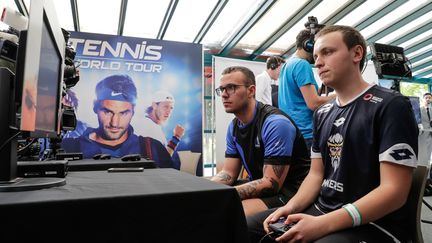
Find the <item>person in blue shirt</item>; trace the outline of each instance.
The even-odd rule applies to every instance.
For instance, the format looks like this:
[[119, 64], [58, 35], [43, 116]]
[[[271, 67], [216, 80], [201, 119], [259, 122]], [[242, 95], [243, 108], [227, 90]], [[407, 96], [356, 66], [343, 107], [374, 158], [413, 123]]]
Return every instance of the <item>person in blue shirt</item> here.
[[163, 145], [158, 141], [148, 137], [138, 136], [134, 134], [134, 130], [130, 123], [133, 117], [137, 96], [137, 90], [131, 78], [127, 75], [113, 75], [107, 77], [99, 82], [96, 87], [96, 99], [93, 105], [93, 110], [97, 115], [99, 124], [99, 128], [87, 128], [81, 136], [77, 138], [67, 138], [62, 140], [62, 146], [66, 152], [83, 152], [83, 158], [91, 158], [97, 154], [109, 154], [113, 157], [120, 157], [130, 154], [140, 154], [144, 157], [154, 160], [159, 167], [174, 167], [170, 156]]
[[[246, 216], [271, 208], [282, 206], [294, 195], [309, 170], [310, 160], [305, 142], [299, 130], [291, 119], [285, 114], [275, 107], [256, 101], [255, 96], [255, 76], [249, 69], [240, 66], [228, 67], [223, 71], [220, 86], [216, 91], [217, 95], [221, 96], [226, 113], [233, 113], [236, 117], [229, 126], [226, 139], [227, 146], [223, 168], [212, 180], [217, 182], [235, 187], [241, 199]], [[247, 172], [248, 178], [244, 183], [237, 181], [242, 165]]]
[[310, 30], [303, 30], [296, 36], [296, 51], [286, 62], [282, 68], [279, 78], [278, 101], [278, 107], [292, 118], [300, 130], [305, 140], [309, 150], [310, 150], [312, 142], [313, 118], [313, 111], [321, 105], [335, 97], [334, 95], [326, 96], [318, 96], [318, 86], [313, 74], [311, 63], [313, 63], [312, 53], [305, 47], [305, 43], [311, 38], [311, 34]]

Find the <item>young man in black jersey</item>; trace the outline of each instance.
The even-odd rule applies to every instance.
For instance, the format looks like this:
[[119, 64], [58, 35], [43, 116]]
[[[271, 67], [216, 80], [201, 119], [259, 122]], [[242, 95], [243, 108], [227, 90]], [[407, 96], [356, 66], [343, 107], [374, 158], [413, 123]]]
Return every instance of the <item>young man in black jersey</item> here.
[[287, 217], [285, 223], [296, 223], [292, 228], [276, 239], [280, 242], [308, 242], [313, 241], [322, 243], [339, 242], [407, 242], [411, 240], [408, 231], [407, 212], [404, 206], [410, 189], [413, 168], [416, 167], [418, 144], [417, 140], [418, 130], [408, 99], [398, 93], [365, 82], [360, 74], [365, 63], [366, 47], [365, 40], [356, 29], [346, 26], [327, 26], [317, 34], [314, 49], [315, 64], [322, 82], [336, 91], [337, 98], [319, 107], [314, 114], [314, 131], [311, 158], [311, 169], [295, 196], [283, 207], [248, 218], [249, 231], [253, 242], [259, 241], [264, 234], [269, 231], [269, 224], [276, 222], [281, 217]]

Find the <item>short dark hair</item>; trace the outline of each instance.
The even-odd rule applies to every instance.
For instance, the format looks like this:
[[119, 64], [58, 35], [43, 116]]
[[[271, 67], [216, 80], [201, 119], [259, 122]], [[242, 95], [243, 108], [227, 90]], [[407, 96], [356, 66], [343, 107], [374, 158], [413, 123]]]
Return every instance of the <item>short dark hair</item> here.
[[222, 75], [229, 74], [235, 72], [242, 72], [246, 78], [244, 81], [244, 84], [248, 86], [257, 84], [256, 83], [255, 80], [255, 76], [253, 72], [249, 69], [245, 67], [241, 66], [230, 66], [232, 67], [228, 67], [223, 70]]
[[282, 57], [278, 56], [273, 56], [269, 57], [266, 61], [266, 68], [269, 69], [275, 69], [281, 65], [283, 63], [285, 63], [285, 61]]
[[306, 29], [305, 29], [301, 31], [300, 31], [296, 37], [296, 48], [299, 49], [303, 49], [303, 43], [311, 37], [311, 33], [310, 30]]
[[423, 97], [423, 98], [428, 95], [432, 96], [432, 94], [429, 92], [428, 92], [424, 94]]
[[354, 28], [349, 26], [339, 25], [329, 25], [331, 26], [326, 26], [322, 29], [316, 34], [315, 39], [316, 39], [329, 33], [335, 32], [339, 32], [343, 35], [342, 36], [344, 42], [348, 48], [349, 49], [351, 49], [356, 46], [359, 45], [362, 47], [363, 51], [363, 55], [359, 68], [361, 72], [365, 64], [367, 51], [366, 46], [366, 42], [364, 38], [359, 31]]
[[100, 108], [102, 100], [115, 100], [127, 102], [131, 103], [134, 109], [136, 104], [137, 94], [137, 90], [135, 85], [131, 77], [127, 75], [112, 75], [105, 78], [99, 82], [96, 86], [96, 98], [94, 102], [93, 110], [96, 114]]
[[99, 82], [96, 86], [96, 100], [116, 100], [125, 101], [133, 104], [134, 105], [136, 104], [137, 94], [137, 90], [135, 85], [131, 77], [127, 75], [112, 75], [105, 78]]

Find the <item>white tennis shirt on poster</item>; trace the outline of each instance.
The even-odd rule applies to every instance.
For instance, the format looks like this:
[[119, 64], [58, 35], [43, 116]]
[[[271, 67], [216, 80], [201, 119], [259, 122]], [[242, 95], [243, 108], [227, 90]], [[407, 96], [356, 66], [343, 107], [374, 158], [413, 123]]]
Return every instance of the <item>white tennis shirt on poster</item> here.
[[148, 117], [146, 116], [143, 120], [142, 124], [139, 125], [136, 129], [136, 134], [146, 137], [150, 137], [159, 141], [166, 147], [167, 141], [161, 125], [157, 124], [152, 120]]

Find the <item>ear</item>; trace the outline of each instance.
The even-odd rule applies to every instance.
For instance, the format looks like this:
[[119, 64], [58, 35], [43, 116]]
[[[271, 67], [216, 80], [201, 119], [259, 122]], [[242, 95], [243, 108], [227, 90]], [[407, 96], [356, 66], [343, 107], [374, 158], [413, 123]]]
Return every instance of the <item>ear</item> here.
[[363, 50], [363, 48], [359, 45], [357, 45], [352, 48], [353, 56], [353, 62], [357, 64], [358, 63], [360, 63], [363, 57], [364, 52], [365, 54], [365, 50]]
[[252, 85], [248, 87], [248, 94], [249, 92], [248, 96], [251, 97], [255, 97], [256, 91], [256, 86], [254, 85]]

